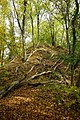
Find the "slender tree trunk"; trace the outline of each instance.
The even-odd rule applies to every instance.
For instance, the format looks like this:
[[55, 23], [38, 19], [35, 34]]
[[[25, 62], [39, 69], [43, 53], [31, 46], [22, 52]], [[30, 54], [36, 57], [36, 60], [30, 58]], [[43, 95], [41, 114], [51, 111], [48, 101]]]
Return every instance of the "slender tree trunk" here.
[[32, 36], [33, 48], [34, 46], [34, 30], [33, 19], [31, 12], [30, 14], [31, 22], [32, 32]]
[[75, 55], [76, 41], [76, 34], [75, 23], [79, 10], [79, 5], [78, 0], [75, 0], [76, 7], [74, 16], [72, 20], [72, 33], [73, 37], [72, 48], [71, 54], [72, 58], [71, 69], [71, 85], [75, 84], [72, 82], [74, 82], [74, 78], [73, 75], [74, 77], [74, 73], [75, 67], [74, 69], [75, 66], [74, 61]]
[[79, 69], [78, 75], [78, 79], [76, 85], [78, 87], [80, 87], [80, 71]]
[[63, 29], [61, 39], [61, 46], [63, 46], [63, 41], [64, 35], [64, 31], [65, 29], [63, 24]]
[[49, 21], [48, 19], [50, 31], [51, 35], [51, 38], [52, 46], [55, 46], [55, 41], [54, 28], [54, 19], [53, 21], [50, 14], [49, 17]]
[[34, 47], [34, 21], [33, 23], [34, 19], [33, 21], [32, 11], [33, 13], [32, 7], [31, 0], [30, 3], [30, 15], [31, 23], [31, 27], [32, 37], [33, 49]]
[[8, 16], [8, 17], [10, 29], [9, 31], [11, 40], [10, 41], [9, 47], [8, 45], [10, 51], [9, 55], [9, 59], [11, 59], [15, 54], [16, 47], [15, 46], [15, 38], [14, 25], [14, 18], [13, 13], [12, 11], [10, 16]]
[[0, 50], [0, 63], [1, 61], [1, 48]]
[[22, 42], [23, 48], [22, 46], [23, 50], [23, 58], [25, 61], [25, 40], [24, 36], [25, 32], [25, 26], [26, 14], [26, 7], [27, 3], [26, 0], [24, 0], [23, 3], [24, 9], [23, 13], [22, 26]]
[[52, 33], [51, 31], [52, 42], [52, 46], [55, 46], [55, 40], [54, 29], [54, 21], [51, 23], [53, 23], [52, 26], [52, 31], [51, 29]]
[[71, 64], [71, 84], [73, 87], [74, 83], [74, 66], [75, 65]]
[[2, 50], [1, 59], [1, 66], [3, 66], [4, 60], [4, 49]]
[[37, 13], [37, 41], [40, 41], [40, 35], [39, 24], [39, 13]]
[[69, 27], [68, 22], [70, 21], [67, 20], [67, 16], [65, 16], [65, 23], [66, 31], [66, 35], [67, 47], [69, 51], [69, 55], [70, 53], [70, 44], [69, 39], [69, 35], [68, 30], [69, 32]]
[[21, 27], [18, 11], [17, 13], [16, 7], [14, 3], [14, 0], [13, 0], [13, 4], [15, 12], [16, 12], [18, 25], [20, 29], [22, 38], [22, 54], [24, 61], [25, 59], [25, 40], [24, 36], [25, 32], [25, 28], [26, 16], [26, 8], [27, 2], [28, 1], [24, 0], [23, 3], [24, 8], [22, 21], [22, 25]]
[[66, 34], [66, 39], [68, 52], [70, 55], [70, 48], [69, 35], [69, 22], [70, 24], [69, 16], [69, 12], [70, 0], [67, 0], [66, 3], [67, 7], [66, 5], [66, 12], [65, 10], [66, 14], [63, 13], [64, 17], [65, 24]]

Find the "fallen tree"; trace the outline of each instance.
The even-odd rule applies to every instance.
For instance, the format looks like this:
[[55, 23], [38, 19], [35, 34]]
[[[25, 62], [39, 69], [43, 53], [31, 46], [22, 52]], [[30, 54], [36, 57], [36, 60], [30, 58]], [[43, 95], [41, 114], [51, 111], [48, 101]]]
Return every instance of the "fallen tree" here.
[[[36, 81], [36, 83], [32, 83], [32, 81], [30, 80], [35, 79], [38, 77], [43, 75], [48, 74], [55, 72], [55, 71], [58, 67], [59, 65], [63, 63], [63, 61], [61, 61], [61, 63], [59, 58], [54, 64], [52, 67], [52, 70], [50, 71], [46, 71], [39, 73], [37, 73], [29, 78], [27, 78], [27, 75], [22, 75], [24, 76], [20, 79], [13, 82], [6, 86], [4, 86], [4, 87], [0, 92], [0, 98], [2, 98], [8, 94], [12, 89], [16, 89], [15, 88], [25, 84], [29, 86], [30, 85], [35, 86], [33, 87], [40, 85], [45, 84], [45, 82], [41, 82], [37, 83]], [[65, 73], [64, 75], [59, 69], [58, 71], [61, 75], [62, 76], [64, 81], [67, 81], [65, 80], [64, 79], [64, 78], [67, 79], [65, 77]], [[28, 73], [32, 71], [34, 67], [34, 65], [28, 72]], [[52, 81], [46, 81], [48, 83]]]
[[[36, 87], [36, 86], [45, 84], [51, 82], [51, 79], [50, 81], [38, 82], [36, 80], [36, 83], [32, 83], [32, 80], [37, 78], [38, 77], [42, 76], [43, 75], [53, 73], [57, 70], [57, 73], [58, 71], [59, 75], [58, 74], [59, 78], [61, 78], [61, 80], [66, 81], [66, 75], [63, 70], [62, 72], [60, 66], [60, 65], [64, 63], [64, 60], [61, 60], [60, 58], [54, 61], [51, 62], [54, 64], [50, 64], [52, 65], [48, 68], [50, 69], [46, 69], [47, 70], [51, 70], [49, 71], [44, 71], [46, 70], [44, 69], [42, 69], [40, 70], [45, 72], [38, 73], [35, 71], [34, 75], [30, 76], [32, 77], [27, 77], [28, 75], [29, 74], [35, 70], [36, 66], [35, 64], [31, 64], [34, 66], [30, 66], [30, 67], [27, 72], [26, 74], [26, 71], [21, 74], [22, 77], [18, 78], [18, 81], [16, 77], [16, 79], [17, 80], [11, 83], [6, 86], [4, 86], [2, 90], [0, 92], [0, 98], [2, 98], [7, 95], [10, 91], [15, 89], [17, 86], [17, 88], [22, 85], [26, 84], [27, 86], [32, 85], [30, 86]], [[29, 65], [30, 59], [36, 52], [41, 51], [47, 51], [49, 50], [42, 48], [38, 48], [40, 49], [36, 49], [30, 53], [26, 61], [27, 62], [23, 62], [25, 63], [23, 64], [28, 63]], [[16, 75], [17, 77], [17, 73], [19, 72], [19, 66], [17, 66], [15, 70]], [[15, 61], [15, 59], [18, 59], [17, 58], [13, 59], [10, 63], [16, 62]], [[54, 51], [50, 51], [51, 55], [53, 52]], [[53, 56], [57, 54], [55, 54], [52, 56], [50, 57], [55, 57]], [[23, 72], [24, 69], [26, 68], [22, 69]], [[43, 60], [45, 60], [44, 58]]]
[[[42, 75], [48, 74], [53, 72], [51, 71], [44, 72], [46, 71], [43, 72], [38, 74], [36, 74], [27, 79], [26, 80], [26, 76], [24, 76], [21, 80], [15, 81], [10, 84], [6, 86], [4, 86], [4, 87], [0, 92], [0, 98], [2, 98], [8, 94], [11, 90], [16, 88], [16, 87], [24, 84], [25, 82], [28, 86], [31, 85], [36, 86], [41, 84], [45, 84], [45, 82], [41, 83], [32, 83], [34, 84], [30, 83], [32, 79], [34, 79]], [[50, 82], [49, 80], [48, 82]]]

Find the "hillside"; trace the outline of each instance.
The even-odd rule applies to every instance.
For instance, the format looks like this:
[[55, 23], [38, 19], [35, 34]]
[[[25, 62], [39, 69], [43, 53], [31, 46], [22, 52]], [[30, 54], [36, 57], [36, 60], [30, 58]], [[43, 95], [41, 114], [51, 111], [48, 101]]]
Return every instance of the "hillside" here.
[[[79, 89], [75, 86], [70, 87], [70, 74], [69, 65], [64, 59], [63, 60], [61, 55], [65, 55], [67, 54], [67, 50], [60, 47], [61, 46], [55, 47], [50, 46], [46, 44], [36, 47], [34, 50], [32, 47], [28, 48], [27, 52], [26, 53], [26, 61], [23, 61], [22, 57], [18, 56], [13, 59], [7, 63], [4, 67], [0, 68], [0, 116], [0, 120], [49, 120], [80, 120], [80, 93]], [[76, 84], [77, 77], [76, 75], [75, 79], [76, 78], [75, 82]], [[77, 74], [77, 70], [76, 68], [76, 72]]]

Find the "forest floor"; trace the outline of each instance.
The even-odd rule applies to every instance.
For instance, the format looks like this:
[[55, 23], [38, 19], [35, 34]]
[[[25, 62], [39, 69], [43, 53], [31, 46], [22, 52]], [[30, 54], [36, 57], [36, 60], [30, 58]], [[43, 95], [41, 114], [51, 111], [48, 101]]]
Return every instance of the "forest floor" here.
[[[0, 99], [0, 120], [80, 120], [80, 98], [79, 100], [80, 90], [76, 87], [74, 86], [70, 87], [70, 73], [68, 65], [60, 56], [60, 53], [64, 53], [64, 55], [67, 54], [67, 50], [60, 47], [53, 47], [46, 45], [45, 45], [37, 47], [35, 50], [32, 47], [28, 49], [26, 55], [27, 55], [27, 59], [24, 63], [21, 57], [16, 57], [13, 59], [7, 64], [2, 68], [0, 68], [0, 95], [4, 89], [9, 91]], [[10, 84], [15, 82], [13, 81], [19, 81], [19, 82], [18, 86], [12, 87], [12, 89], [10, 89], [12, 84]], [[6, 86], [9, 86], [7, 90]]]

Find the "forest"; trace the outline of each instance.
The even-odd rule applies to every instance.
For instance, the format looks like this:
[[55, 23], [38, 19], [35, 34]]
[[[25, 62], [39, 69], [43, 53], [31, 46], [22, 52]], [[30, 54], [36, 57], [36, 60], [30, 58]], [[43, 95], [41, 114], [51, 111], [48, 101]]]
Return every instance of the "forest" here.
[[0, 0], [0, 120], [57, 120], [80, 120], [80, 0]]

